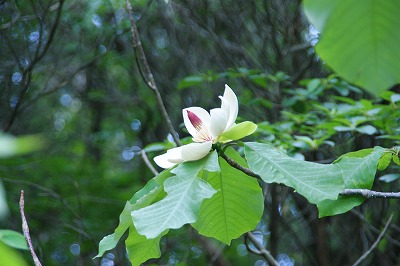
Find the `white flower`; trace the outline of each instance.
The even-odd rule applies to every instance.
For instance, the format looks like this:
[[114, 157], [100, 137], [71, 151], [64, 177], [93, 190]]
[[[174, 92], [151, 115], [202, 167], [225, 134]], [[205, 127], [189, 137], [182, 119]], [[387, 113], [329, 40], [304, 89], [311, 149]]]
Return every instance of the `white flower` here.
[[212, 144], [218, 142], [225, 142], [234, 139], [239, 139], [252, 133], [256, 130], [256, 125], [250, 122], [246, 122], [236, 125], [235, 123], [238, 113], [238, 101], [236, 95], [228, 85], [225, 85], [224, 95], [218, 97], [222, 100], [221, 108], [212, 109], [209, 114], [205, 109], [198, 107], [192, 107], [183, 109], [183, 113], [184, 123], [188, 131], [193, 136], [192, 140], [196, 143], [192, 143], [168, 150], [165, 154], [155, 157], [154, 160], [161, 168], [169, 168], [181, 162], [198, 160], [206, 156], [212, 148]]

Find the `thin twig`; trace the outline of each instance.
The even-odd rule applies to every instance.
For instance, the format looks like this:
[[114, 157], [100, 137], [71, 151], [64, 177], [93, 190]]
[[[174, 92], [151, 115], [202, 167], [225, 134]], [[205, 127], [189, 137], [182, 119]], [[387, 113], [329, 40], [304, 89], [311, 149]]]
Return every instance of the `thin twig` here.
[[259, 255], [263, 256], [267, 261], [270, 265], [277, 266], [279, 266], [279, 264], [266, 248], [257, 240], [251, 232], [247, 232], [246, 235], [254, 245], [257, 249], [259, 251]]
[[132, 6], [128, 0], [126, 0], [126, 4], [131, 24], [132, 39], [134, 51], [137, 55], [136, 59], [140, 59], [140, 64], [138, 60], [137, 63], [142, 76], [146, 84], [154, 93], [156, 97], [157, 103], [161, 111], [163, 117], [169, 129], [169, 131], [178, 147], [182, 145], [174, 128], [164, 104], [163, 100], [157, 86], [150, 68], [142, 45], [139, 34], [133, 14]]
[[149, 160], [145, 151], [143, 150], [142, 149], [140, 153], [142, 157], [142, 158], [146, 165], [154, 175], [158, 175], [158, 172], [153, 166]]
[[21, 190], [20, 203], [19, 201], [21, 215], [22, 223], [22, 227], [23, 233], [27, 242], [28, 246], [32, 256], [35, 266], [42, 266], [42, 265], [37, 256], [34, 250], [30, 236], [28, 224], [25, 216], [24, 209], [24, 192], [25, 191]]
[[367, 256], [371, 254], [372, 252], [377, 246], [382, 239], [386, 232], [393, 217], [393, 214], [391, 214], [391, 215], [387, 222], [386, 223], [384, 228], [376, 240], [370, 248], [352, 265], [355, 266], [356, 266], [362, 263], [367, 257]]
[[400, 192], [384, 192], [374, 191], [366, 189], [345, 189], [344, 191], [340, 193], [340, 195], [345, 196], [353, 196], [355, 195], [362, 196], [365, 198], [389, 198], [400, 199]]

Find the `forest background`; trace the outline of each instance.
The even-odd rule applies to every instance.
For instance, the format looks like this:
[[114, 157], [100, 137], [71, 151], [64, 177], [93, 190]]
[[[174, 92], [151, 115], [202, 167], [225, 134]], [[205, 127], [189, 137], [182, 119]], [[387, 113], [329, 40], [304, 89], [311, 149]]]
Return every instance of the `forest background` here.
[[[0, 176], [2, 183], [1, 229], [0, 240], [25, 249], [8, 230], [21, 232], [21, 216], [19, 210], [20, 191], [25, 190], [25, 210], [38, 258], [46, 265], [130, 265], [123, 241], [101, 258], [93, 259], [97, 254], [100, 240], [115, 229], [124, 204], [154, 176], [146, 161], [174, 146], [174, 139], [159, 109], [156, 96], [143, 79], [142, 65], [133, 46], [130, 21], [125, 1], [56, 1], [2, 0], [0, 4], [0, 128], [3, 133], [0, 139]], [[396, 45], [400, 42], [400, 35], [395, 28], [400, 6], [396, 1], [297, 1], [133, 1], [133, 14], [150, 68], [172, 122], [183, 142], [191, 139], [182, 125], [182, 108], [198, 105], [208, 109], [219, 105], [217, 96], [222, 94], [225, 82], [238, 94], [240, 107], [239, 120], [249, 120], [258, 124], [258, 129], [248, 140], [269, 143], [294, 158], [328, 165], [344, 153], [380, 146], [387, 148], [395, 147], [400, 139], [399, 106], [400, 54]], [[265, 209], [260, 222], [253, 234], [282, 265], [345, 265], [354, 263], [364, 254], [368, 254], [367, 265], [396, 265], [400, 263], [398, 199], [370, 199], [345, 214], [320, 218], [316, 206], [287, 186], [262, 183]], [[161, 258], [149, 260], [147, 264], [170, 265], [267, 265], [247, 236], [238, 237], [229, 245], [200, 235], [192, 228], [185, 226], [161, 238]], [[398, 192], [399, 165], [393, 162], [378, 170], [372, 190], [377, 191]], [[28, 251], [15, 251], [12, 256], [29, 262], [33, 259]], [[382, 240], [378, 237], [382, 232], [386, 235]], [[376, 247], [368, 253], [375, 242]]]

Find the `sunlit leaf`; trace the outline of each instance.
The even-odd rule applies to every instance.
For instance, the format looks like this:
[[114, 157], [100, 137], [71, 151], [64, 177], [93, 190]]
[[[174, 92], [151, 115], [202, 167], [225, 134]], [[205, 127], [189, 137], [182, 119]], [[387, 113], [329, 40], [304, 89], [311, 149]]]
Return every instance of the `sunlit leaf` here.
[[304, 0], [303, 4], [306, 16], [317, 28], [321, 33], [321, 37], [316, 46], [316, 52], [335, 72], [349, 81], [364, 88], [377, 96], [382, 91], [400, 82], [400, 54], [397, 47], [400, 42], [400, 33], [397, 24], [400, 7], [397, 0], [388, 0], [384, 1], [376, 0], [359, 1], [355, 0]]
[[[204, 201], [201, 207], [198, 219], [193, 225], [202, 235], [215, 238], [229, 245], [231, 241], [246, 232], [254, 229], [261, 218], [263, 210], [263, 197], [261, 189], [256, 179], [248, 176], [242, 172], [228, 165], [224, 159], [220, 158], [221, 172], [215, 172], [206, 179], [218, 192], [211, 198]], [[243, 166], [247, 166], [245, 161], [241, 158], [239, 154], [232, 149], [227, 149], [227, 155]]]
[[223, 142], [231, 140], [237, 140], [245, 137], [251, 134], [257, 129], [257, 125], [252, 122], [248, 121], [246, 121], [235, 125], [231, 128], [222, 134], [220, 136], [219, 142]]
[[[163, 232], [168, 229], [174, 229], [179, 228], [185, 224], [195, 222], [202, 203], [204, 199], [212, 197], [216, 191], [209, 183], [198, 177], [199, 172], [211, 164], [207, 161], [210, 157], [210, 155], [200, 160], [182, 163], [171, 171], [176, 175], [167, 179], [164, 183], [164, 189], [167, 194], [165, 198], [149, 206], [136, 210], [131, 213], [136, 228], [139, 233], [150, 239], [158, 237]], [[212, 169], [216, 169], [213, 165]]]
[[248, 163], [251, 170], [260, 175], [263, 180], [268, 183], [282, 183], [295, 189], [300, 194], [307, 198], [310, 203], [318, 203], [326, 199], [336, 199], [339, 193], [344, 189], [344, 185], [340, 170], [336, 165], [326, 165], [297, 160], [292, 158], [276, 149], [271, 144], [253, 143], [245, 143], [245, 152]]
[[26, 266], [28, 265], [24, 260], [22, 255], [17, 252], [13, 249], [6, 245], [1, 242], [0, 243], [0, 259], [1, 257], [0, 265], [9, 266], [7, 265], [18, 266]]

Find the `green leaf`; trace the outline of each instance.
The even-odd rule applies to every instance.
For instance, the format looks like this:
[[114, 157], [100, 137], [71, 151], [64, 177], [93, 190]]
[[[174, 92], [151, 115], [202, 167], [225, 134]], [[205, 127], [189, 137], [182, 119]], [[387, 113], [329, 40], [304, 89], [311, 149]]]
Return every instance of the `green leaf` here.
[[[211, 198], [204, 201], [201, 207], [198, 219], [192, 226], [202, 235], [215, 238], [224, 243], [229, 245], [232, 240], [255, 228], [260, 220], [263, 210], [263, 197], [262, 192], [257, 180], [230, 166], [224, 159], [220, 158], [220, 165], [223, 171], [214, 173], [208, 177], [208, 181], [218, 192]], [[230, 147], [226, 152], [227, 155], [241, 165], [247, 167], [246, 162], [241, 158], [239, 154]]]
[[369, 155], [373, 152], [374, 149], [372, 148], [368, 148], [370, 149], [364, 149], [352, 152], [347, 153], [342, 155], [337, 159], [336, 158], [335, 162], [339, 162], [341, 159], [346, 158], [363, 158]]
[[28, 265], [24, 260], [22, 255], [16, 252], [17, 251], [0, 242], [0, 259], [1, 257], [0, 265], [9, 266], [7, 265], [18, 266], [26, 266]]
[[100, 257], [107, 251], [113, 249], [117, 244], [122, 236], [129, 227], [134, 225], [131, 216], [132, 211], [149, 205], [155, 201], [159, 198], [164, 196], [165, 194], [162, 188], [162, 185], [165, 180], [166, 179], [171, 176], [170, 170], [165, 170], [158, 175], [152, 179], [139, 191], [133, 196], [131, 200], [127, 202], [119, 218], [120, 221], [118, 226], [115, 230], [114, 233], [104, 237], [99, 244], [99, 254], [94, 258]]
[[392, 154], [391, 152], [387, 152], [379, 159], [378, 163], [378, 167], [377, 167], [379, 171], [383, 171], [384, 170], [390, 165], [392, 158]]
[[393, 154], [392, 158], [394, 163], [397, 163], [395, 164], [400, 165], [400, 160], [398, 155], [397, 154]]
[[0, 230], [0, 241], [9, 246], [15, 248], [24, 250], [28, 250], [28, 247], [24, 236], [20, 233], [15, 231], [9, 230]]
[[[346, 189], [357, 188], [371, 189], [375, 177], [378, 161], [385, 151], [386, 150], [380, 147], [376, 147], [373, 149], [368, 149], [353, 153], [348, 156], [344, 155], [333, 164], [338, 166], [342, 175]], [[360, 196], [339, 196], [338, 200], [327, 200], [320, 202], [317, 206], [319, 210], [319, 217], [341, 214], [344, 213], [361, 204], [365, 201], [365, 198]], [[366, 157], [355, 157], [355, 155], [361, 156], [364, 155]], [[366, 154], [369, 150], [369, 154]]]
[[200, 75], [196, 75], [188, 76], [184, 78], [179, 82], [178, 87], [179, 90], [187, 88], [202, 83], [207, 80], [207, 76], [203, 74], [198, 74]]
[[199, 172], [210, 165], [209, 159], [211, 155], [197, 161], [182, 163], [171, 171], [177, 175], [167, 179], [164, 183], [164, 190], [168, 195], [161, 200], [149, 206], [136, 210], [131, 213], [135, 226], [140, 235], [144, 235], [149, 239], [156, 238], [163, 232], [168, 229], [174, 229], [179, 228], [185, 224], [195, 222], [202, 203], [204, 199], [212, 197], [216, 192], [210, 184], [198, 177]]
[[372, 135], [376, 133], [378, 130], [374, 127], [370, 125], [366, 125], [358, 127], [356, 129], [357, 132], [368, 135]]
[[252, 122], [248, 121], [244, 121], [231, 127], [231, 128], [219, 136], [219, 142], [225, 142], [233, 140], [237, 140], [245, 137], [251, 134], [257, 129], [257, 125]]
[[0, 158], [2, 158], [29, 153], [41, 149], [44, 145], [44, 141], [40, 136], [34, 135], [28, 136], [16, 137], [6, 134], [0, 133]]
[[130, 226], [129, 235], [125, 241], [125, 243], [128, 255], [130, 261], [133, 266], [140, 265], [147, 260], [152, 258], [156, 258], [160, 257], [161, 253], [159, 246], [161, 237], [165, 235], [168, 231], [163, 232], [157, 237], [153, 239], [147, 239], [145, 236], [138, 234], [134, 226]]
[[340, 170], [336, 165], [325, 165], [304, 161], [294, 159], [276, 149], [271, 144], [253, 143], [245, 143], [245, 155], [251, 170], [260, 175], [263, 180], [268, 183], [282, 183], [295, 189], [300, 194], [307, 198], [310, 203], [318, 203], [326, 199], [336, 199], [339, 193], [344, 189], [344, 185]]
[[321, 37], [316, 46], [316, 52], [335, 72], [352, 83], [362, 87], [377, 96], [384, 90], [400, 82], [400, 54], [397, 47], [400, 42], [400, 32], [397, 27], [398, 15], [400, 11], [400, 6], [397, 0], [388, 0], [384, 1], [374, 0], [359, 1], [355, 0], [304, 0], [303, 5], [305, 14], [321, 33]]
[[379, 180], [387, 183], [390, 183], [394, 181], [399, 179], [400, 178], [400, 174], [396, 173], [394, 174], [387, 174], [380, 177]]

